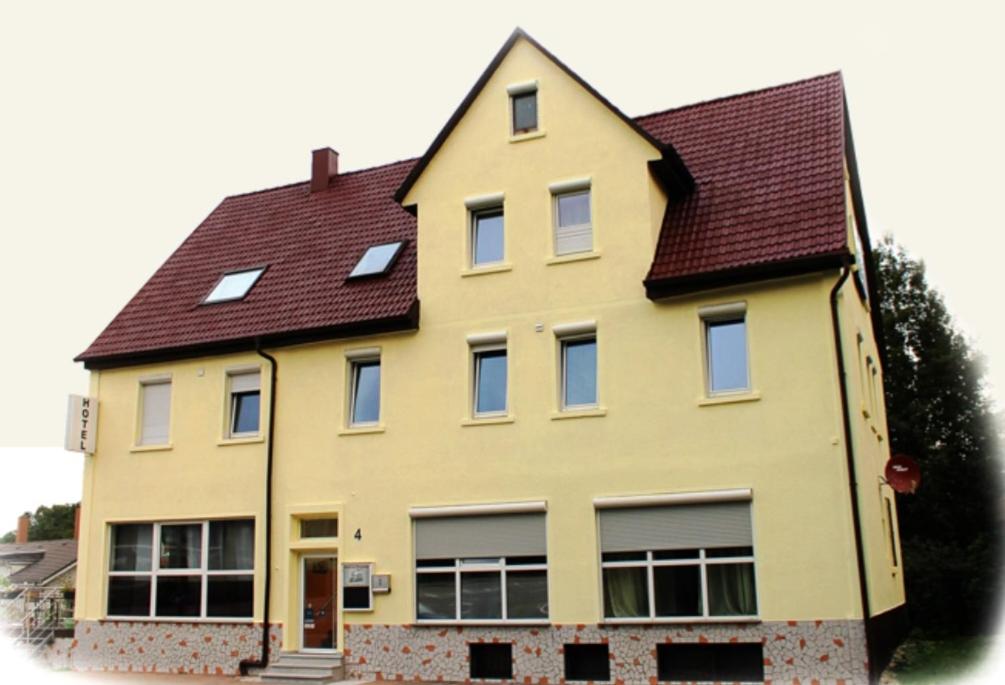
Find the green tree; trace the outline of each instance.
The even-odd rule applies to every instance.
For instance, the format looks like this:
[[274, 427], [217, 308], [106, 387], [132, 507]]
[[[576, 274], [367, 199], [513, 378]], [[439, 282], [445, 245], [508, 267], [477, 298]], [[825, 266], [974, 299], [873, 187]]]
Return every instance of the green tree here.
[[955, 327], [942, 298], [927, 282], [924, 263], [911, 257], [887, 235], [875, 251], [880, 289], [880, 309], [886, 348], [884, 375], [891, 450], [914, 457], [921, 466], [922, 482], [916, 494], [897, 497], [908, 607], [913, 627], [926, 634], [977, 634], [988, 630], [997, 613], [1001, 565], [1001, 469], [994, 454], [998, 439], [991, 403], [984, 386], [980, 357]]
[[73, 538], [75, 525], [75, 511], [79, 503], [68, 503], [49, 506], [41, 506], [32, 514], [29, 528], [28, 537], [30, 541], [61, 539]]
[[10, 531], [1, 536], [0, 537], [0, 544], [9, 543], [13, 543], [16, 539], [16, 535], [15, 531]]

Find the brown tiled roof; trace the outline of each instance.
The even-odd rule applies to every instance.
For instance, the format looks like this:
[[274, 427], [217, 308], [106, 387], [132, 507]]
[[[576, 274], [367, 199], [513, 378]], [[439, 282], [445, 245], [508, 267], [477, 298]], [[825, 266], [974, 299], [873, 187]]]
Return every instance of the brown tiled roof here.
[[77, 558], [77, 541], [73, 539], [63, 539], [21, 543], [0, 544], [0, 557], [29, 559], [37, 556], [37, 560], [9, 576], [10, 582], [15, 585], [40, 583], [65, 569], [75, 562]]
[[[396, 203], [394, 196], [417, 163], [415, 159], [337, 176], [327, 190], [310, 194], [308, 182], [226, 198], [154, 275], [79, 358], [92, 367], [119, 365], [156, 358], [243, 348], [259, 337], [264, 346], [292, 341], [416, 327], [418, 308], [416, 281], [415, 218]], [[780, 273], [781, 268], [818, 269], [846, 256], [843, 158], [845, 151], [844, 96], [840, 74], [830, 74], [803, 81], [639, 117], [634, 121], [656, 140], [674, 145], [697, 185], [685, 198], [670, 202], [646, 285], [652, 296]], [[224, 272], [263, 265], [269, 267], [244, 300], [208, 305], [199, 304]], [[387, 276], [346, 281], [346, 277], [369, 245], [407, 239], [406, 248]]]
[[790, 84], [638, 117], [640, 125], [662, 141], [671, 139], [696, 181], [696, 187], [685, 199], [670, 204], [646, 285], [710, 283], [715, 275], [804, 261], [809, 264], [847, 253], [843, 165], [844, 153], [844, 99], [841, 75], [834, 73]]
[[[393, 201], [393, 193], [415, 162], [406, 160], [379, 167], [337, 175], [327, 190], [310, 194], [308, 182], [226, 198], [181, 245], [79, 358], [92, 366], [120, 362], [126, 358], [143, 358], [154, 352], [212, 349], [214, 345], [245, 343], [262, 336], [265, 345], [278, 335], [317, 332], [320, 336], [346, 334], [365, 326], [407, 327], [416, 307], [415, 218]], [[267, 269], [243, 300], [204, 305], [202, 301], [224, 272], [265, 265]], [[368, 246], [399, 240], [409, 241], [387, 275], [372, 278], [345, 280]]]

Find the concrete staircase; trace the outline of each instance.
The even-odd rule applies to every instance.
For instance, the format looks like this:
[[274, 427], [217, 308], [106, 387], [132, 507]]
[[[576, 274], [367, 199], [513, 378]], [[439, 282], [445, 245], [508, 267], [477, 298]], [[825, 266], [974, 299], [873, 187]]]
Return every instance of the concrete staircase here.
[[344, 666], [341, 652], [330, 654], [296, 653], [283, 653], [260, 674], [261, 683], [284, 683], [289, 684], [320, 683], [329, 683], [344, 679]]

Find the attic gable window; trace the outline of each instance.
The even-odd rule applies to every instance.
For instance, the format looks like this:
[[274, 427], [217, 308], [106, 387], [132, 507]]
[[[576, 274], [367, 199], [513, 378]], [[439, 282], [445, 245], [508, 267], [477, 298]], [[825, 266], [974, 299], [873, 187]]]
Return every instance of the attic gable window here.
[[243, 299], [261, 276], [266, 267], [257, 268], [225, 273], [207, 297], [203, 300], [204, 304], [230, 301]]
[[369, 247], [347, 278], [356, 278], [383, 274], [388, 271], [401, 251], [404, 244], [403, 240]]
[[538, 129], [538, 101], [537, 96], [538, 90], [537, 81], [512, 85], [507, 88], [510, 99], [512, 134], [517, 135], [533, 132]]

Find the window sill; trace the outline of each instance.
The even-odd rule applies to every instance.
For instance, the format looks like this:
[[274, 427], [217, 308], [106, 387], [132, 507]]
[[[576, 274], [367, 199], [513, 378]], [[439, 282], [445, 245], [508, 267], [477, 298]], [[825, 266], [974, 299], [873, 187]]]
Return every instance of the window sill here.
[[363, 435], [384, 433], [386, 429], [385, 424], [376, 424], [372, 425], [366, 425], [347, 427], [338, 430], [337, 434], [340, 436]]
[[241, 618], [205, 617], [162, 617], [140, 616], [105, 616], [101, 621], [118, 622], [168, 623], [226, 624], [243, 624], [260, 623], [262, 619], [253, 617]]
[[225, 446], [240, 445], [262, 443], [265, 441], [265, 437], [261, 434], [256, 436], [243, 437], [223, 438], [217, 441], [217, 446]]
[[132, 453], [157, 452], [158, 451], [168, 451], [173, 449], [173, 443], [164, 443], [166, 444], [150, 445], [134, 445], [128, 450]]
[[550, 621], [543, 619], [471, 619], [465, 620], [417, 619], [413, 625], [432, 626], [477, 626], [481, 625], [486, 626], [551, 626]]
[[575, 409], [569, 409], [561, 411], [552, 412], [550, 419], [554, 421], [570, 419], [594, 417], [602, 417], [607, 415], [607, 407], [598, 406], [589, 408]]
[[515, 415], [502, 415], [500, 416], [492, 416], [469, 418], [464, 419], [460, 422], [462, 427], [487, 425], [512, 424], [515, 420]]
[[553, 265], [592, 260], [600, 258], [602, 253], [598, 250], [588, 251], [555, 256], [546, 260], [545, 265]]
[[702, 398], [698, 399], [698, 406], [710, 406], [757, 401], [761, 400], [761, 394], [756, 391], [751, 391], [733, 394], [726, 394]]
[[503, 262], [479, 267], [477, 266], [464, 269], [460, 274], [462, 278], [476, 276], [512, 271], [512, 264], [507, 262]]
[[682, 617], [678, 618], [665, 617], [661, 618], [605, 618], [601, 620], [600, 625], [635, 625], [668, 624], [752, 624], [761, 623], [762, 619], [758, 617]]
[[517, 143], [526, 141], [539, 139], [545, 137], [546, 131], [542, 129], [537, 129], [537, 130], [524, 133], [515, 134], [511, 134], [509, 138], [509, 143]]

